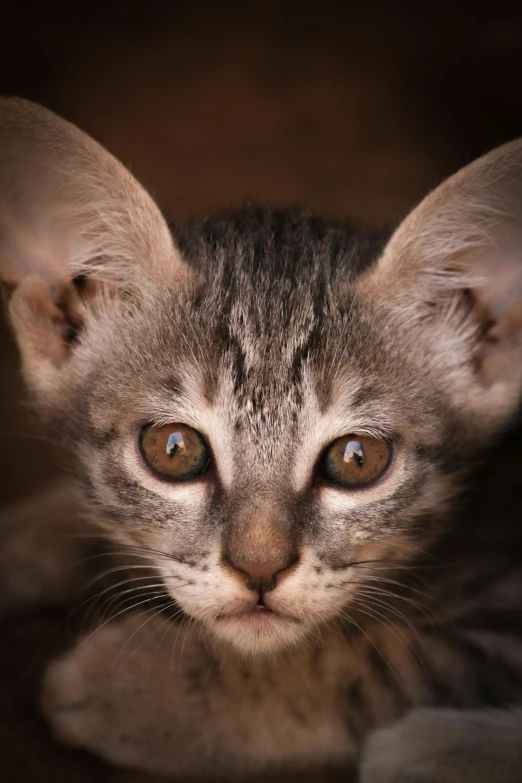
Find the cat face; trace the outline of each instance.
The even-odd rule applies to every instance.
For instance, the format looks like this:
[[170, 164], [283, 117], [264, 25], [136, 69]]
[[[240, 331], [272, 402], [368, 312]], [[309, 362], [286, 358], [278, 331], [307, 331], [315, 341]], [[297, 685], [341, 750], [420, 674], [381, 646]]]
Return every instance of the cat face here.
[[[69, 418], [57, 422], [77, 444], [95, 514], [107, 520], [108, 532], [124, 543], [159, 553], [154, 560], [173, 599], [188, 615], [198, 618], [243, 651], [267, 651], [298, 640], [320, 624], [340, 617], [352, 601], [358, 605], [357, 584], [377, 587], [385, 565], [409, 561], [439, 529], [465, 438], [455, 427], [448, 433], [450, 403], [433, 367], [417, 367], [407, 335], [390, 346], [385, 333], [392, 327], [386, 314], [357, 294], [352, 263], [358, 253], [370, 263], [374, 248], [340, 232], [334, 253], [327, 227], [288, 215], [246, 212], [230, 232], [231, 217], [194, 227], [180, 244], [187, 259], [192, 252], [200, 280], [187, 290], [164, 292], [130, 319], [109, 313], [103, 327], [106, 349], [94, 356], [88, 344], [76, 346], [87, 371], [69, 399]], [[373, 444], [385, 448], [375, 480], [345, 486], [326, 472], [324, 458], [329, 445], [351, 434], [365, 443], [366, 469], [372, 471]], [[166, 454], [167, 435], [189, 429], [202, 436], [188, 445], [196, 456], [196, 474], [178, 479], [163, 473], [176, 465]], [[149, 425], [159, 434], [147, 454], [139, 434]], [[278, 241], [274, 228], [287, 220], [286, 236]], [[448, 453], [441, 463], [440, 455], [448, 444]]]
[[[518, 402], [520, 389], [518, 309], [519, 278], [508, 251], [515, 234], [508, 229], [504, 266], [514, 285], [500, 286], [492, 304], [485, 292], [492, 291], [470, 275], [465, 239], [458, 240], [443, 194], [433, 195], [425, 213], [414, 212], [388, 243], [358, 238], [346, 229], [290, 213], [249, 210], [174, 228], [172, 240], [156, 208], [135, 182], [126, 180], [111, 158], [104, 194], [117, 184], [118, 205], [93, 208], [106, 167], [80, 135], [82, 158], [91, 155], [84, 182], [92, 186], [91, 201], [79, 201], [72, 182], [74, 210], [58, 204], [52, 213], [65, 221], [54, 256], [41, 256], [39, 242], [17, 234], [10, 224], [4, 275], [11, 282], [10, 312], [22, 353], [26, 376], [47, 422], [76, 452], [90, 509], [111, 538], [126, 545], [157, 570], [174, 604], [245, 654], [268, 653], [300, 641], [323, 624], [338, 622], [358, 611], [378, 618], [382, 611], [379, 587], [399, 568], [403, 574], [451, 522], [450, 503], [472, 461], [509, 420]], [[46, 176], [59, 177], [62, 195], [68, 180], [63, 161], [77, 153], [78, 132], [39, 108], [7, 101], [4, 108], [40, 138], [52, 128], [67, 139], [59, 165], [49, 166], [50, 150], [38, 158]], [[488, 273], [488, 253], [475, 251], [477, 270]], [[436, 267], [435, 236], [446, 254]], [[25, 276], [27, 267], [46, 282]], [[461, 215], [461, 234], [471, 218]], [[430, 234], [425, 228], [441, 212]], [[29, 148], [38, 147], [30, 132]]]

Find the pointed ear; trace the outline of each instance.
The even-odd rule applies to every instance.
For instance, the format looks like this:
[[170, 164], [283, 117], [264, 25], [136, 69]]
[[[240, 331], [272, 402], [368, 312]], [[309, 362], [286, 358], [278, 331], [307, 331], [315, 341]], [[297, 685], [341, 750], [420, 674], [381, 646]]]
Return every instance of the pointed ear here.
[[428, 196], [403, 222], [392, 237], [377, 265], [361, 283], [366, 294], [383, 301], [411, 327], [416, 326], [411, 333], [418, 336], [421, 328], [439, 359], [450, 366], [456, 392], [470, 409], [478, 410], [497, 420], [507, 419], [519, 405], [522, 388], [522, 139], [504, 145], [472, 163], [450, 178]]
[[140, 296], [153, 285], [169, 285], [186, 274], [186, 268], [173, 244], [167, 224], [152, 199], [126, 169], [112, 156], [83, 132], [46, 109], [21, 99], [2, 98], [0, 102], [0, 278], [8, 295], [11, 320], [22, 354], [26, 374], [33, 383], [69, 357], [71, 337], [77, 333], [101, 289], [111, 294], [109, 298]]

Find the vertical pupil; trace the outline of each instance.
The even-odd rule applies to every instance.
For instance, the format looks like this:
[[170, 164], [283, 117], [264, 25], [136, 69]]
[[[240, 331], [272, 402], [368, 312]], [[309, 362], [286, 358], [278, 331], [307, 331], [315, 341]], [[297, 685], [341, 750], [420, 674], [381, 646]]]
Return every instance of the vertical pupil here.
[[183, 439], [183, 435], [179, 432], [174, 432], [169, 436], [166, 447], [166, 453], [168, 457], [173, 457], [180, 451], [184, 451], [185, 445]]
[[364, 453], [363, 448], [360, 442], [356, 441], [349, 441], [345, 448], [343, 460], [348, 463], [355, 462], [360, 469], [364, 463]]

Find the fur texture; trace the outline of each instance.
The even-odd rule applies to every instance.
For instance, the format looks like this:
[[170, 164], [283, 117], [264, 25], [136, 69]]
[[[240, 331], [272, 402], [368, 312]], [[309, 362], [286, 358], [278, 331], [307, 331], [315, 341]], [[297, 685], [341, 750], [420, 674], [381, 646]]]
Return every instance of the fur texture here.
[[[0, 191], [6, 204], [0, 236], [11, 319], [34, 400], [51, 431], [69, 445], [77, 460], [78, 502], [84, 516], [125, 556], [129, 582], [109, 589], [109, 598], [125, 589], [123, 609], [146, 610], [144, 617], [115, 617], [51, 668], [45, 686], [44, 709], [59, 736], [122, 763], [170, 774], [228, 773], [280, 765], [338, 765], [354, 770], [369, 736], [360, 771], [363, 781], [436, 780], [476, 780], [476, 745], [492, 740], [488, 762], [497, 774], [498, 738], [516, 735], [522, 698], [522, 539], [515, 522], [522, 504], [516, 465], [520, 455], [516, 425], [522, 382], [522, 269], [520, 251], [522, 142], [516, 142], [476, 162], [437, 189], [391, 237], [364, 235], [304, 214], [251, 207], [202, 220], [167, 226], [149, 198], [105, 151], [47, 111], [18, 101], [3, 101], [0, 112]], [[141, 426], [181, 422], [200, 431], [211, 449], [211, 470], [183, 482], [165, 482], [147, 468], [137, 447]], [[353, 432], [393, 443], [392, 461], [380, 480], [349, 491], [327, 481], [317, 466], [323, 451], [337, 438]], [[276, 587], [263, 597], [272, 614], [254, 613], [259, 596], [229, 563], [285, 563]], [[514, 783], [522, 774], [514, 742], [504, 739], [511, 749], [498, 783]], [[72, 210], [58, 198], [50, 214], [41, 197], [41, 182], [74, 201]], [[454, 753], [454, 723], [464, 738], [460, 755]], [[103, 209], [93, 184], [103, 174]], [[48, 262], [41, 262], [42, 229]], [[31, 195], [28, 176], [40, 184]], [[410, 730], [419, 735], [412, 753]]]

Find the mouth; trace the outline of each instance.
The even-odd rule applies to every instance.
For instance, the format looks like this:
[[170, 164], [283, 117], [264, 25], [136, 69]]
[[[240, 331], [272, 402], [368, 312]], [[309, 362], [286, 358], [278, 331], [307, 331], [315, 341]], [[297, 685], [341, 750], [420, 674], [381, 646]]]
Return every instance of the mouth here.
[[285, 619], [289, 619], [282, 617], [277, 613], [265, 606], [258, 604], [254, 608], [229, 616], [249, 624], [251, 628], [266, 628], [275, 623], [281, 623]]
[[218, 617], [213, 629], [217, 636], [226, 641], [240, 653], [249, 656], [262, 656], [266, 654], [273, 654], [280, 650], [298, 643], [305, 635], [306, 629], [298, 619], [278, 612], [264, 606], [249, 606], [239, 611], [223, 613]]
[[220, 614], [216, 619], [220, 621], [237, 623], [241, 623], [245, 628], [254, 631], [268, 630], [280, 626], [298, 623], [298, 620], [292, 616], [284, 615], [270, 608], [263, 603], [258, 603], [257, 605], [239, 611]]
[[251, 600], [238, 601], [235, 606], [222, 607], [221, 612], [214, 616], [209, 628], [217, 638], [227, 643], [239, 653], [248, 657], [256, 657], [274, 654], [278, 651], [291, 646], [303, 639], [307, 632], [306, 624], [300, 619], [267, 605], [267, 601], [259, 601], [255, 603], [252, 596]]

